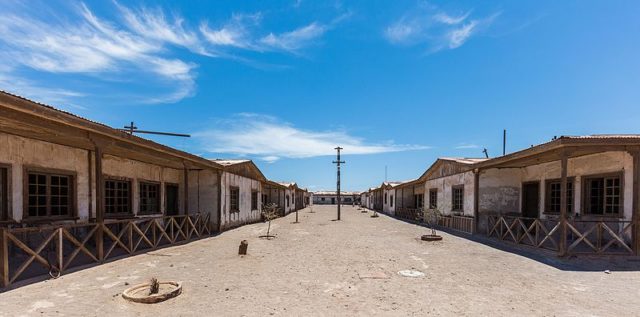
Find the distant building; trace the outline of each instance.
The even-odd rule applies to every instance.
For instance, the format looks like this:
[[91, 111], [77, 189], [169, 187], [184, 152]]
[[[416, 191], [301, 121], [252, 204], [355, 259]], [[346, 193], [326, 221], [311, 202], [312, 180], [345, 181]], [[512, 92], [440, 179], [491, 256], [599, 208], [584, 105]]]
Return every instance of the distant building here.
[[[313, 199], [313, 204], [321, 205], [325, 204], [337, 204], [337, 195], [336, 191], [317, 191], [312, 193]], [[351, 192], [345, 191], [341, 193], [341, 204], [347, 204], [360, 203], [360, 192]]]

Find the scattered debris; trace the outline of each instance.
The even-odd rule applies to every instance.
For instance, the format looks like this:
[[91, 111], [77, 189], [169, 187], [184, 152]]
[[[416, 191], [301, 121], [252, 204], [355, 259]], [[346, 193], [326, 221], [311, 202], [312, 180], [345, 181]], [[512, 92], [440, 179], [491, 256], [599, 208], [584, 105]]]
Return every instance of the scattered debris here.
[[359, 278], [362, 279], [389, 279], [390, 277], [385, 272], [381, 271], [372, 271], [368, 272], [358, 273]]

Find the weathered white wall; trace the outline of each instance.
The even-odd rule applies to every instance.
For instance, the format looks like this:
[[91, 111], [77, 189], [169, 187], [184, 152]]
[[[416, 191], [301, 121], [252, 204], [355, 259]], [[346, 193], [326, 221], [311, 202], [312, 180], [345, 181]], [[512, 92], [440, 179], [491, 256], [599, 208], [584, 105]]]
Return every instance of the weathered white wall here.
[[[428, 207], [429, 201], [429, 190], [436, 187], [438, 191], [437, 198], [437, 206], [440, 212], [444, 215], [449, 215], [454, 214], [458, 215], [473, 216], [474, 212], [474, 175], [472, 171], [469, 171], [461, 173], [438, 178], [426, 181], [424, 186], [425, 190], [424, 204]], [[452, 186], [456, 186], [459, 185], [464, 185], [464, 193], [463, 212], [452, 212]]]
[[190, 213], [200, 212], [201, 214], [210, 214], [210, 221], [212, 228], [217, 229], [218, 227], [218, 215], [219, 211], [218, 200], [218, 171], [211, 169], [202, 169], [204, 170], [192, 171], [189, 172], [189, 208]]
[[[559, 160], [547, 163], [534, 165], [523, 168], [493, 169], [482, 171], [480, 178], [479, 200], [480, 214], [495, 213], [504, 214], [508, 213], [521, 214], [522, 191], [522, 182], [538, 181], [540, 185], [539, 210], [539, 217], [543, 219], [556, 217], [558, 216], [545, 214], [546, 180], [561, 178], [561, 164]], [[573, 178], [574, 184], [573, 210], [568, 211], [570, 216], [576, 213], [583, 214], [582, 201], [582, 177], [591, 175], [618, 172], [623, 172], [623, 214], [625, 220], [632, 220], [633, 174], [633, 161], [630, 153], [619, 151], [612, 151], [569, 159], [567, 166], [567, 177]], [[480, 228], [484, 226], [485, 218], [480, 216]], [[583, 215], [583, 219], [589, 219], [589, 216]]]
[[12, 193], [9, 209], [9, 218], [20, 222], [23, 218], [23, 185], [24, 169], [28, 167], [51, 168], [74, 173], [76, 186], [75, 192], [76, 208], [76, 215], [82, 222], [89, 219], [89, 160], [88, 151], [56, 144], [25, 138], [4, 133], [0, 133], [0, 163], [10, 165], [11, 169], [10, 189]]
[[103, 175], [106, 179], [109, 176], [122, 177], [130, 179], [132, 188], [132, 205], [133, 213], [137, 215], [139, 211], [139, 183], [147, 181], [160, 183], [161, 209], [158, 214], [165, 213], [165, 182], [179, 185], [179, 209], [182, 210], [184, 196], [183, 191], [184, 191], [183, 170], [169, 168], [110, 155], [104, 155], [102, 162]]
[[[574, 210], [569, 211], [569, 215], [576, 213], [583, 214], [582, 201], [582, 177], [597, 174], [619, 172], [623, 172], [623, 190], [624, 218], [630, 221], [632, 216], [633, 166], [633, 161], [632, 157], [628, 152], [616, 151], [596, 154], [574, 158], [568, 160], [567, 173], [567, 177], [574, 177]], [[558, 179], [561, 175], [561, 164], [558, 160], [553, 162], [530, 166], [523, 169], [522, 174], [522, 182], [535, 181], [540, 181], [540, 201], [539, 206], [540, 217], [544, 218], [548, 215], [544, 214], [545, 202], [545, 180], [550, 179]]]
[[[397, 203], [396, 190], [394, 189], [384, 189], [383, 191], [383, 195], [387, 195], [387, 199], [385, 203], [384, 198], [383, 199], [383, 212], [391, 215], [395, 215], [395, 210]], [[393, 205], [392, 202], [392, 196], [393, 198]]]
[[479, 210], [480, 214], [487, 213], [498, 213], [503, 214], [516, 212], [520, 212], [520, 194], [522, 179], [522, 170], [519, 168], [511, 168], [507, 169], [490, 169], [485, 171], [481, 171], [479, 181]]
[[[223, 172], [222, 177], [221, 191], [222, 193], [221, 197], [223, 198], [222, 203], [221, 228], [228, 228], [238, 226], [243, 224], [255, 222], [261, 220], [261, 208], [260, 199], [262, 193], [260, 181], [227, 172]], [[239, 187], [239, 208], [239, 212], [230, 212], [230, 194], [229, 190], [231, 186]], [[251, 206], [251, 195], [252, 191], [258, 191], [258, 209], [252, 210]]]

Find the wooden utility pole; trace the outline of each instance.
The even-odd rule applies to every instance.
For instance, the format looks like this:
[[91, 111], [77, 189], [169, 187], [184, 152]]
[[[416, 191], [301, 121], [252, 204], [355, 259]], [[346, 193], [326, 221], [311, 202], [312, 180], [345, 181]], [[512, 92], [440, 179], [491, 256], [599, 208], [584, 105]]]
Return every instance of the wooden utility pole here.
[[340, 165], [345, 163], [345, 161], [341, 161], [340, 158], [340, 151], [344, 148], [338, 147], [334, 148], [337, 150], [337, 160], [332, 162], [337, 165], [337, 204], [338, 202], [337, 209], [337, 220], [341, 220], [341, 199], [340, 178]]

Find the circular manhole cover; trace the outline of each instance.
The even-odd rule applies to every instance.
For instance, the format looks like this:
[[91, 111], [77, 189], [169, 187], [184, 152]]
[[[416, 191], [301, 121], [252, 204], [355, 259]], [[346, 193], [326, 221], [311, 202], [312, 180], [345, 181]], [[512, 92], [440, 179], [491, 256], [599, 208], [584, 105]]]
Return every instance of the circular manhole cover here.
[[397, 273], [400, 275], [406, 277], [416, 278], [419, 277], [423, 277], [425, 274], [422, 272], [414, 270], [402, 270]]

